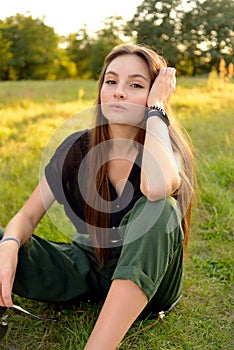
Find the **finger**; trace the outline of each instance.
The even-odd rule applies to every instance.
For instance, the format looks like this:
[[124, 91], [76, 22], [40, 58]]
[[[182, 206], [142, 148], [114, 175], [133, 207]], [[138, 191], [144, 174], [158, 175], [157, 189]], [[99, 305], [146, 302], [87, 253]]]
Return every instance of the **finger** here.
[[166, 72], [166, 74], [167, 76], [172, 78], [175, 77], [176, 73], [176, 69], [172, 67], [167, 67]]
[[160, 75], [161, 77], [165, 77], [167, 73], [167, 68], [160, 68], [158, 76]]
[[173, 67], [168, 67], [166, 68], [168, 72], [172, 72], [174, 75], [176, 73], [176, 69]]
[[167, 70], [167, 75], [168, 81], [170, 85], [170, 87], [173, 91], [175, 89], [176, 83], [176, 72], [175, 68], [171, 67], [168, 67]]
[[170, 86], [174, 88], [175, 86], [176, 80], [175, 82], [176, 72], [175, 68], [171, 67], [166, 67], [168, 68], [164, 68], [160, 69], [160, 79], [167, 81], [170, 85]]
[[173, 91], [176, 87], [176, 76], [174, 76], [172, 80], [172, 85]]

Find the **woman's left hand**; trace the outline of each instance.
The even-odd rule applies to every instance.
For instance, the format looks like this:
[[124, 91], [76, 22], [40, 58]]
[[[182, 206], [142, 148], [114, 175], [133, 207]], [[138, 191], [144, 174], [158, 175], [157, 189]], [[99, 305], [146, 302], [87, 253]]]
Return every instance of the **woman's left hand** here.
[[158, 75], [155, 80], [152, 86], [148, 96], [147, 102], [147, 106], [159, 106], [164, 107], [165, 104], [167, 104], [171, 96], [175, 89], [176, 83], [176, 72], [175, 68], [169, 67], [167, 68], [161, 68]]

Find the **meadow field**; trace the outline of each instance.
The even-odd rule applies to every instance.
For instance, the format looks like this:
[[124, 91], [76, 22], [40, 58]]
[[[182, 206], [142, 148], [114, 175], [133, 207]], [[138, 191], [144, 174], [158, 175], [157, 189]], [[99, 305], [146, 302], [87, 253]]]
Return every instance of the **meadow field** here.
[[[198, 184], [195, 207], [193, 211], [190, 243], [187, 257], [185, 261], [183, 297], [177, 307], [164, 320], [144, 321], [136, 321], [131, 328], [120, 346], [121, 350], [133, 349], [140, 350], [177, 350], [181, 349], [206, 350], [234, 350], [233, 313], [233, 277], [234, 169], [233, 161], [234, 117], [234, 83], [205, 78], [178, 78], [176, 91], [171, 100], [171, 104], [175, 114], [180, 122], [188, 131], [194, 146]], [[92, 125], [92, 118], [80, 112], [90, 108], [94, 102], [96, 91], [96, 82], [90, 81], [64, 80], [66, 81], [34, 81], [0, 82], [0, 226], [4, 227], [25, 201], [38, 182], [42, 153], [55, 130], [66, 120], [78, 113], [78, 128], [83, 129]], [[9, 330], [2, 343], [2, 349], [35, 350], [74, 350], [83, 349], [100, 310], [100, 306], [87, 303], [76, 305], [60, 305], [40, 303], [14, 296], [14, 302], [39, 315], [58, 318], [59, 322], [55, 324], [42, 322], [10, 310], [8, 318]], [[69, 239], [54, 224], [49, 216], [45, 216], [36, 230], [37, 234], [50, 239], [62, 241]]]

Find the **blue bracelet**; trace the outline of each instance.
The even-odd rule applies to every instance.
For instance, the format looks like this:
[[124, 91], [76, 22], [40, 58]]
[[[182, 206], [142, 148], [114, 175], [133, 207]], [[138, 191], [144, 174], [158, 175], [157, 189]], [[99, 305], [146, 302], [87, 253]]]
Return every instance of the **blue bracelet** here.
[[18, 248], [20, 248], [21, 244], [19, 239], [15, 237], [5, 237], [6, 238], [3, 238], [0, 240], [0, 244], [6, 241], [12, 240], [16, 242], [18, 244]]

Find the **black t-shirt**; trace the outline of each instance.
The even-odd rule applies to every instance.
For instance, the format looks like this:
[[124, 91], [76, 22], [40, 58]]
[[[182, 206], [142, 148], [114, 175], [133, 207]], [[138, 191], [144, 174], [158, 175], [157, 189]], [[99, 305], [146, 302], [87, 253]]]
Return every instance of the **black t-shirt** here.
[[[89, 151], [89, 144], [90, 134], [89, 130], [83, 130], [70, 135], [57, 149], [45, 169], [45, 175], [48, 183], [57, 201], [64, 206], [65, 213], [74, 225], [76, 228], [78, 233], [86, 233], [88, 232], [85, 220], [84, 209], [85, 203], [80, 186], [80, 181], [78, 181], [79, 172], [82, 161]], [[142, 195], [140, 188], [140, 172], [142, 155], [142, 151], [140, 149], [137, 156], [131, 171], [127, 182], [121, 196], [118, 195], [113, 185], [109, 182], [111, 204], [110, 223], [111, 236], [115, 237], [117, 234], [116, 230], [125, 214], [133, 207], [136, 202]], [[82, 182], [85, 183], [85, 176], [86, 172], [82, 167]]]

